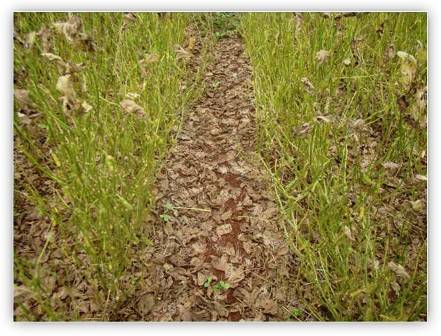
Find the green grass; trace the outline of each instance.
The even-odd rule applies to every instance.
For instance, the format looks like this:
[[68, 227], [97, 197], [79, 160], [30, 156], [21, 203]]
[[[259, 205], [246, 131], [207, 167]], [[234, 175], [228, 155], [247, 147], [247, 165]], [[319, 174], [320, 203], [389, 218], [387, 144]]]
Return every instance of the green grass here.
[[[423, 178], [426, 174], [426, 102], [420, 99], [427, 84], [426, 13], [374, 13], [338, 18], [336, 13], [326, 17], [318, 13], [253, 13], [243, 16], [241, 29], [252, 64], [255, 90], [260, 154], [272, 177], [282, 212], [286, 218], [284, 229], [291, 248], [300, 261], [299, 274], [292, 274], [292, 282], [308, 314], [320, 320], [425, 320], [427, 307], [426, 236], [426, 183]], [[411, 60], [400, 60], [397, 51], [403, 51], [415, 57], [418, 66]]]
[[[17, 101], [14, 124], [16, 151], [25, 156], [28, 164], [37, 170], [51, 190], [49, 194], [42, 192], [36, 180], [20, 181], [21, 189], [16, 190], [16, 201], [24, 200], [37, 207], [40, 217], [49, 220], [48, 234], [42, 250], [35, 251], [34, 256], [15, 254], [15, 283], [31, 291], [34, 305], [22, 305], [17, 318], [50, 320], [80, 318], [80, 309], [73, 304], [61, 308], [54, 302], [54, 294], [59, 287], [75, 288], [81, 278], [93, 291], [100, 316], [104, 319], [136, 289], [136, 276], [126, 272], [139, 258], [138, 253], [150, 243], [146, 223], [153, 201], [152, 188], [157, 170], [188, 106], [200, 90], [200, 82], [207, 56], [211, 25], [207, 15], [172, 14], [161, 17], [153, 13], [140, 13], [124, 26], [123, 13], [76, 13], [81, 19], [84, 31], [91, 39], [80, 42], [71, 42], [61, 33], [56, 33], [52, 26], [54, 22], [68, 20], [67, 13], [17, 13], [14, 18], [14, 29], [17, 34], [14, 45], [15, 89], [28, 90], [34, 111], [40, 114], [27, 125], [18, 114], [23, 106]], [[91, 107], [90, 112], [81, 107], [65, 110], [56, 83], [67, 70], [40, 54], [48, 51], [61, 57], [64, 62], [83, 63], [85, 68], [71, 75], [75, 97], [71, 105], [86, 103]], [[175, 51], [177, 45], [184, 46], [188, 38], [185, 32], [189, 25], [204, 30], [202, 62], [197, 73], [191, 74], [188, 66]], [[41, 265], [49, 251], [59, 250], [64, 260], [73, 265], [70, 269], [77, 276], [59, 275], [60, 266]], [[26, 45], [27, 33], [40, 31], [44, 26], [51, 30], [51, 50], [46, 50], [41, 38], [37, 35], [32, 46]], [[141, 115], [122, 109], [119, 102], [128, 98], [133, 100], [145, 111]], [[146, 63], [146, 75], [142, 75], [140, 60], [149, 56], [157, 59]], [[56, 286], [46, 285], [46, 279], [56, 278]]]

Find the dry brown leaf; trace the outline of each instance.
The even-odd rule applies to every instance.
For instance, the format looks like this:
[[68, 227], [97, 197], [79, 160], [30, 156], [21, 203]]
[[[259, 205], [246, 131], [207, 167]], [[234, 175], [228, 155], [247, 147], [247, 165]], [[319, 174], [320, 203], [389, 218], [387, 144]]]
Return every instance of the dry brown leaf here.
[[56, 89], [63, 94], [66, 99], [74, 101], [76, 98], [76, 96], [73, 83], [72, 78], [70, 74], [62, 76], [60, 76], [57, 81], [56, 88]]
[[193, 249], [195, 254], [201, 254], [205, 253], [206, 249], [206, 245], [205, 243], [201, 241], [196, 241], [192, 246]]
[[131, 22], [132, 22], [136, 21], [137, 17], [137, 15], [135, 13], [131, 12], [124, 14], [123, 19], [124, 23], [127, 24]]
[[206, 281], [208, 278], [208, 276], [201, 272], [198, 272], [197, 277], [197, 282], [198, 286], [203, 286]]
[[50, 61], [54, 61], [61, 62], [63, 65], [64, 63], [63, 59], [59, 56], [52, 53], [47, 53], [45, 52], [40, 55], [46, 58]]
[[311, 82], [307, 77], [303, 77], [302, 79], [301, 77], [301, 81], [304, 85], [308, 93], [312, 93], [314, 90], [314, 86]]
[[279, 256], [287, 255], [289, 253], [289, 249], [287, 245], [284, 244], [278, 249], [277, 254]]
[[41, 40], [43, 52], [50, 52], [51, 50], [51, 37], [52, 35], [50, 29], [46, 28], [48, 27], [43, 27], [37, 34], [37, 36], [39, 36]]
[[398, 164], [390, 161], [386, 162], [385, 162], [381, 165], [386, 169], [390, 169], [388, 170], [395, 171], [399, 169], [402, 166]]
[[65, 22], [57, 22], [53, 23], [53, 27], [55, 28], [57, 32], [63, 34], [68, 41], [70, 42], [74, 42], [75, 40], [80, 38], [79, 34], [81, 33], [82, 25], [81, 19], [79, 16], [73, 15]]
[[322, 63], [326, 62], [330, 55], [329, 51], [323, 49], [319, 51], [316, 54], [315, 58], [319, 65], [324, 64]]
[[144, 109], [133, 101], [134, 100], [126, 99], [125, 99], [120, 102], [120, 105], [123, 111], [127, 113], [139, 115], [137, 116], [143, 116], [146, 114]]
[[401, 81], [403, 85], [405, 88], [409, 88], [413, 81], [415, 77], [417, 69], [417, 61], [414, 56], [411, 55], [406, 52], [402, 51], [398, 51], [397, 54], [401, 61], [401, 65], [400, 69], [402, 77], [401, 76]]
[[278, 308], [277, 303], [273, 300], [266, 298], [262, 298], [264, 299], [259, 299], [257, 303], [259, 308], [262, 308], [264, 313], [266, 314], [275, 315], [278, 313]]
[[14, 95], [19, 105], [22, 109], [32, 109], [34, 104], [30, 98], [29, 93], [29, 91], [24, 89], [15, 89], [14, 91]]
[[219, 270], [225, 272], [228, 268], [230, 264], [228, 262], [228, 257], [225, 255], [224, 255], [220, 257], [222, 258], [217, 258], [214, 260], [212, 262], [213, 267], [217, 270]]
[[345, 58], [342, 63], [346, 66], [352, 65], [351, 64], [351, 59], [349, 58]]
[[230, 264], [227, 269], [225, 273], [228, 282], [232, 288], [237, 287], [237, 286], [245, 277], [245, 273], [244, 268], [243, 266], [235, 267], [234, 266]]
[[146, 315], [147, 314], [152, 310], [155, 304], [155, 296], [151, 293], [147, 293], [149, 294], [146, 294], [139, 299], [137, 306], [138, 310], [142, 315]]
[[218, 226], [216, 229], [216, 231], [217, 235], [221, 236], [229, 233], [232, 232], [232, 226], [229, 224], [223, 224], [225, 225]]
[[427, 176], [418, 174], [416, 174], [415, 177], [417, 180], [422, 181], [427, 181]]
[[35, 40], [37, 35], [38, 34], [34, 31], [27, 33], [25, 39], [26, 43], [25, 47], [30, 49], [31, 48], [32, 48], [35, 42]]
[[418, 211], [420, 211], [424, 209], [424, 202], [421, 200], [418, 200], [414, 201], [410, 201], [411, 205], [413, 209], [413, 210]]
[[389, 269], [391, 269], [394, 273], [400, 277], [408, 279], [410, 278], [410, 276], [402, 265], [396, 263], [392, 261], [391, 260], [388, 264]]

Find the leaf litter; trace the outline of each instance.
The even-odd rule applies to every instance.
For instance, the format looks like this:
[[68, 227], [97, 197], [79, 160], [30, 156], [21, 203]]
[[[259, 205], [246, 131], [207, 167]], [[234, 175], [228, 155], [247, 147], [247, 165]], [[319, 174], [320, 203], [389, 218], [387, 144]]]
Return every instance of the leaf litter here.
[[[293, 262], [278, 224], [278, 210], [262, 169], [252, 157], [255, 135], [254, 107], [249, 62], [245, 55], [242, 42], [236, 35], [219, 40], [213, 49], [214, 61], [205, 74], [205, 84], [216, 82], [220, 85], [205, 85], [205, 91], [184, 122], [175, 146], [171, 150], [158, 176], [156, 186], [156, 216], [151, 219], [153, 228], [152, 239], [154, 243], [145, 259], [145, 291], [151, 293], [147, 297], [133, 298], [135, 305], [128, 302], [123, 319], [138, 319], [158, 321], [263, 320], [286, 320], [289, 303], [295, 299], [288, 283], [288, 269], [293, 267]], [[196, 41], [190, 41], [185, 49], [177, 45], [177, 54], [186, 59], [199, 48]], [[174, 216], [166, 223], [160, 217], [169, 203], [175, 210]], [[128, 112], [138, 112], [134, 102], [126, 100], [120, 106]]]

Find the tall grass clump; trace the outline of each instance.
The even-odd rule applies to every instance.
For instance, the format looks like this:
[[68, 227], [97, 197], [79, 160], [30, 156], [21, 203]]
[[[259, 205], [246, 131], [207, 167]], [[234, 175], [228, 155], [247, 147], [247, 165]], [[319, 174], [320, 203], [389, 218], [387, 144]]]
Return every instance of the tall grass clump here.
[[[15, 247], [15, 280], [19, 295], [32, 297], [31, 303], [18, 300], [19, 318], [34, 319], [73, 319], [91, 316], [108, 319], [107, 313], [127, 298], [130, 288], [135, 289], [136, 275], [127, 273], [149, 242], [146, 220], [153, 201], [152, 189], [157, 169], [188, 105], [196, 92], [198, 73], [191, 73], [188, 61], [190, 53], [183, 51], [188, 40], [187, 27], [202, 19], [190, 14], [118, 13], [16, 13], [14, 19], [14, 81], [16, 102], [14, 122], [16, 159], [15, 170], [19, 177], [15, 195], [17, 216], [27, 211], [16, 204], [27, 204], [35, 209], [36, 215], [28, 229], [33, 232], [36, 226], [44, 225], [43, 239], [31, 254]], [[22, 170], [23, 166], [36, 171], [32, 178]]]
[[300, 262], [299, 273], [292, 275], [293, 285], [297, 289], [304, 315], [321, 320], [425, 320], [427, 307], [426, 232], [426, 154], [427, 26], [426, 13], [252, 13], [243, 16], [241, 29], [253, 68], [258, 127], [258, 148], [272, 177], [282, 211], [286, 219], [284, 229], [290, 246]]

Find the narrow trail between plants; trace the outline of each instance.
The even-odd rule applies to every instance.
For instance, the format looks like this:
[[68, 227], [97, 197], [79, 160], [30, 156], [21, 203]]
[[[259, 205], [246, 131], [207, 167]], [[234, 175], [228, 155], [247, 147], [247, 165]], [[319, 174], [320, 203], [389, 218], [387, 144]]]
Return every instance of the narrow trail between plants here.
[[155, 228], [152, 239], [154, 243], [149, 256], [145, 258], [149, 277], [143, 285], [144, 291], [137, 299], [135, 306], [140, 318], [151, 321], [210, 320], [285, 320], [289, 315], [289, 309], [294, 303], [288, 284], [288, 277], [294, 264], [278, 224], [278, 211], [262, 166], [255, 157], [255, 125], [250, 65], [241, 40], [237, 37], [228, 37], [217, 42], [213, 51], [214, 60], [205, 75], [206, 89], [190, 114], [186, 117], [176, 145], [171, 150], [158, 177]]

